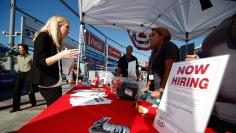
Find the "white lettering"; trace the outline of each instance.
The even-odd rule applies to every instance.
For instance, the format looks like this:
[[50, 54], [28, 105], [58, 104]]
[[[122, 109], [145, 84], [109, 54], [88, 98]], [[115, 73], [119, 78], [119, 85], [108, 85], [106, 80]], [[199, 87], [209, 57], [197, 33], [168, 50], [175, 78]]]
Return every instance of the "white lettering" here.
[[103, 46], [101, 42], [95, 40], [95, 38], [92, 38], [91, 41], [91, 45], [92, 45], [98, 49], [104, 51]]

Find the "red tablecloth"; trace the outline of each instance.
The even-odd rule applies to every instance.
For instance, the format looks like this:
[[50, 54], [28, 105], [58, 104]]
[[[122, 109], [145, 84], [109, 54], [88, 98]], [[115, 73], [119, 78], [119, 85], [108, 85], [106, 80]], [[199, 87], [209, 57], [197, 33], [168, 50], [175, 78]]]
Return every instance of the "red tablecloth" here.
[[[133, 107], [133, 102], [124, 100], [117, 99], [114, 95], [109, 95], [108, 98], [112, 100], [111, 104], [98, 105], [84, 106], [80, 106], [72, 107], [69, 102], [70, 94], [72, 94], [73, 90], [78, 89], [91, 89], [85, 85], [78, 85], [74, 87], [68, 92], [64, 95], [48, 108], [31, 120], [17, 132], [19, 133], [61, 133], [87, 133], [89, 129], [93, 124], [97, 120], [101, 119], [103, 117], [109, 117], [113, 118], [110, 121], [111, 123], [124, 125], [130, 127], [132, 133], [157, 133], [153, 126], [153, 118], [146, 117], [137, 113]], [[208, 133], [214, 133], [210, 129], [206, 129]]]

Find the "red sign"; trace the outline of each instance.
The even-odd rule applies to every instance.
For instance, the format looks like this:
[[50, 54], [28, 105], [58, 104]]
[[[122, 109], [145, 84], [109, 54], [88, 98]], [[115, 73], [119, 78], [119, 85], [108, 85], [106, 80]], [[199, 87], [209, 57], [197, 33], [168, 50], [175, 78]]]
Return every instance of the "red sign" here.
[[103, 53], [105, 53], [105, 43], [103, 42], [95, 36], [88, 32], [87, 31], [85, 36], [86, 40], [86, 45], [87, 45]]
[[[188, 87], [195, 88], [206, 89], [208, 88], [208, 84], [209, 80], [208, 78], [188, 77], [178, 76], [174, 76], [171, 82], [172, 85]], [[202, 65], [190, 65], [186, 67], [187, 66], [180, 66], [178, 69], [177, 74], [180, 75], [190, 75], [197, 74], [204, 75], [208, 69], [209, 65], [210, 64], [204, 64], [206, 65], [200, 64]]]
[[118, 59], [121, 57], [121, 52], [118, 50], [110, 46], [108, 46], [108, 55], [114, 57]]

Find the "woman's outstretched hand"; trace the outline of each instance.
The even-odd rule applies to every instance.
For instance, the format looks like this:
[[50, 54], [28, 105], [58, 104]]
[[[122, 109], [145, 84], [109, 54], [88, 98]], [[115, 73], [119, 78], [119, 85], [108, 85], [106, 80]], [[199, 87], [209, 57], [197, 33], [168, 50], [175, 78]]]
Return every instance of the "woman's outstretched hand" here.
[[70, 58], [77, 58], [79, 54], [80, 53], [78, 49], [68, 49], [64, 50], [57, 54], [59, 55], [59, 57], [58, 55], [59, 59]]

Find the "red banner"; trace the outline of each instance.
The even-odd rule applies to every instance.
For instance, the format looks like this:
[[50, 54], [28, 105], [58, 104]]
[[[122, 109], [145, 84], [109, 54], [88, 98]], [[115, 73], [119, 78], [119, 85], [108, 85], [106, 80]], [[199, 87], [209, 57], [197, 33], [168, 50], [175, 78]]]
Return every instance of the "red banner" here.
[[110, 46], [108, 46], [108, 55], [114, 57], [118, 59], [121, 57], [121, 52], [118, 50]]
[[105, 53], [105, 43], [103, 42], [95, 36], [88, 32], [87, 31], [85, 36], [86, 40], [85, 38], [86, 43], [85, 41], [86, 45], [87, 45], [103, 53]]

